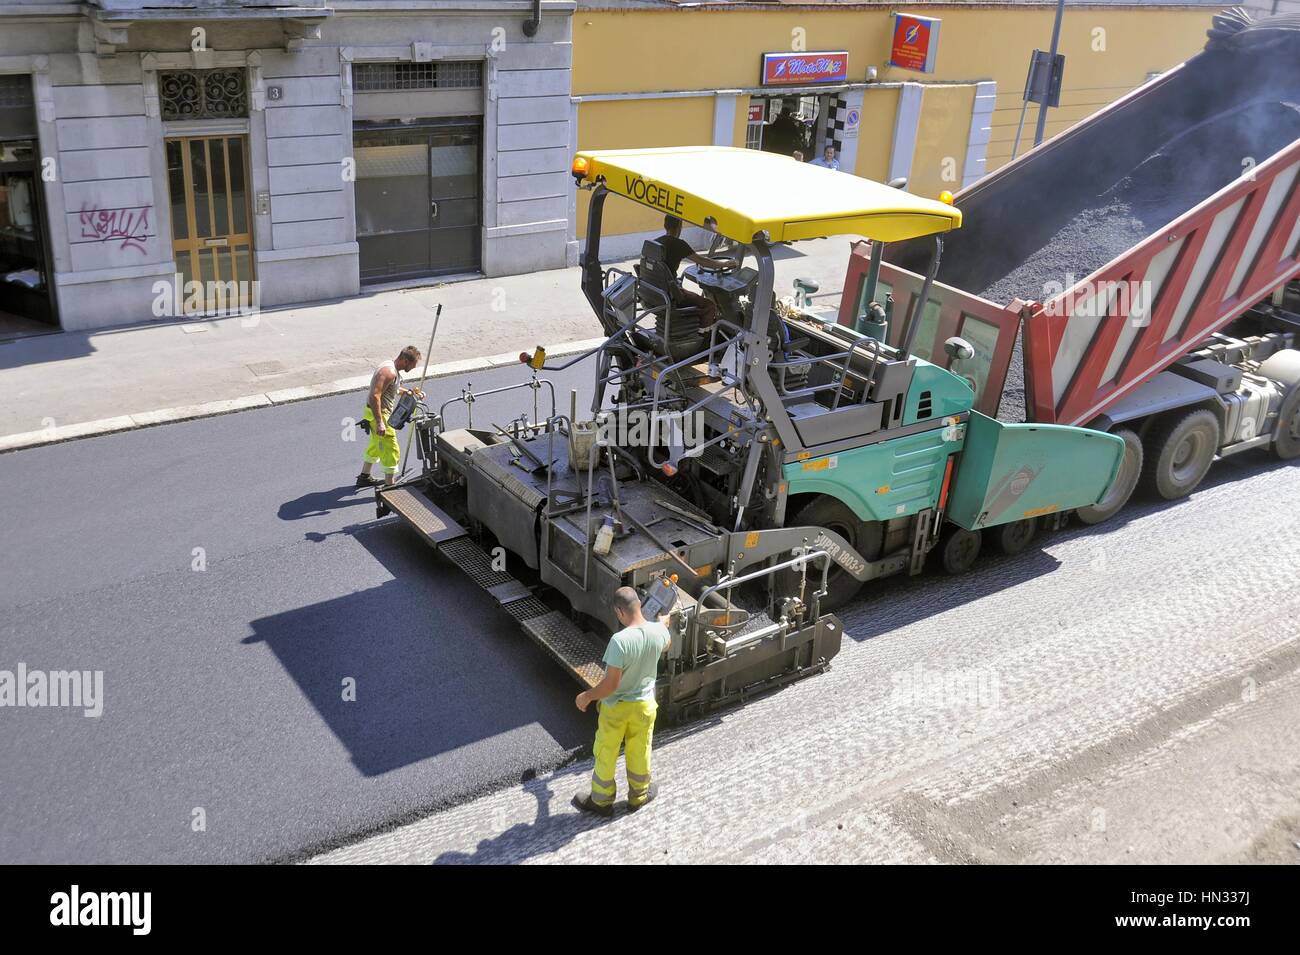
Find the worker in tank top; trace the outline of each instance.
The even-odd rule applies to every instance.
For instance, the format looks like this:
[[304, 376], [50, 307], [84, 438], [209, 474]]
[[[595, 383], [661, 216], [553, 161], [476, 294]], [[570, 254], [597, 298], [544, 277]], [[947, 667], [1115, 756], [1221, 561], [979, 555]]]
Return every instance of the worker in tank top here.
[[[387, 424], [400, 394], [408, 392], [401, 385], [400, 373], [414, 370], [422, 354], [415, 345], [407, 345], [395, 359], [381, 364], [372, 376], [362, 426], [370, 435], [363, 462], [363, 467], [355, 482], [358, 488], [394, 483], [399, 472], [400, 448], [395, 430]], [[375, 464], [380, 464], [385, 476], [383, 483], [370, 474]], [[418, 389], [413, 389], [418, 398], [424, 396]]]

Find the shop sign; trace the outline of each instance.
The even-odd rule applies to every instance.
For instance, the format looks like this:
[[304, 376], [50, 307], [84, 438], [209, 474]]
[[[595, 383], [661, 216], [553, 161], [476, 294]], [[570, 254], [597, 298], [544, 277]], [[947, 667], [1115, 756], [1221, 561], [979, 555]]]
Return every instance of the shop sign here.
[[762, 59], [761, 83], [765, 86], [798, 86], [846, 82], [848, 77], [848, 52], [835, 52], [787, 53], [764, 53]]
[[926, 73], [934, 72], [937, 55], [940, 19], [896, 12], [890, 58], [890, 65]]

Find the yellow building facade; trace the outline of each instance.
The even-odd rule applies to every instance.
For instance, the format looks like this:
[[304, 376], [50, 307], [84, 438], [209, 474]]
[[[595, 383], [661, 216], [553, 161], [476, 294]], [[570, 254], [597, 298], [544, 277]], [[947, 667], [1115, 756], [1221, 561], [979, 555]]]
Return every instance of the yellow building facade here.
[[[685, 5], [641, 0], [580, 0], [573, 21], [573, 145], [578, 150], [712, 144], [755, 147], [783, 103], [794, 101], [809, 122], [812, 153], [834, 142], [843, 171], [885, 182], [906, 177], [908, 190], [928, 196], [959, 189], [1010, 160], [1022, 111], [1022, 98], [1031, 51], [1049, 48], [1056, 4], [937, 3], [912, 6], [838, 3], [711, 3]], [[1048, 110], [1047, 139], [1202, 49], [1216, 7], [1198, 3], [1161, 5], [1070, 4], [1065, 9], [1059, 47], [1065, 61], [1059, 108]], [[847, 52], [847, 72], [842, 81], [793, 87], [764, 86], [761, 59], [766, 53], [813, 52]], [[936, 54], [930, 73], [890, 65], [896, 11], [939, 20]], [[603, 253], [633, 254], [645, 235], [659, 232], [658, 217], [629, 203], [609, 203], [605, 215]], [[570, 210], [577, 241], [586, 234], [585, 195], [576, 197]], [[1030, 103], [1020, 140], [1021, 154], [1032, 145], [1039, 106]]]

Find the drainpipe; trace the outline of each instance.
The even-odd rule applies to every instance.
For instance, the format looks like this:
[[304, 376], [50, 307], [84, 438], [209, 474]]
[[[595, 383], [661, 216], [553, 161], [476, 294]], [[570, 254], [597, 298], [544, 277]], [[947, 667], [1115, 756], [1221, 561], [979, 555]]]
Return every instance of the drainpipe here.
[[522, 26], [523, 32], [526, 37], [533, 38], [538, 32], [540, 27], [541, 13], [541, 0], [534, 0], [532, 18], [524, 22]]

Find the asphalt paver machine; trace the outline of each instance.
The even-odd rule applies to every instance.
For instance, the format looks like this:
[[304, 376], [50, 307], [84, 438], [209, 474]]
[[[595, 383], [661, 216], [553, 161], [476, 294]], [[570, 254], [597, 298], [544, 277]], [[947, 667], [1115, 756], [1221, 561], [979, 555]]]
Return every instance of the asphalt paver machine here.
[[[823, 670], [841, 648], [842, 626], [834, 611], [871, 579], [920, 570], [934, 550], [948, 569], [959, 568], [975, 531], [1096, 502], [1118, 471], [1124, 443], [1115, 437], [1068, 426], [1001, 423], [972, 411], [974, 394], [967, 380], [909, 353], [907, 342], [887, 344], [890, 322], [911, 323], [912, 316], [880, 315], [876, 334], [846, 327], [808, 307], [807, 295], [778, 300], [774, 288], [773, 245], [792, 240], [847, 234], [888, 242], [934, 236], [937, 262], [941, 235], [961, 225], [961, 214], [950, 205], [772, 154], [720, 146], [581, 152], [573, 162], [576, 185], [590, 196], [581, 288], [607, 337], [589, 353], [548, 365], [543, 349], [520, 357], [533, 371], [526, 381], [424, 410], [413, 423], [422, 469], [417, 479], [377, 493], [380, 514], [396, 513], [485, 591], [583, 685], [597, 684], [607, 635], [618, 626], [608, 603], [614, 589], [627, 584], [642, 592], [648, 613], [670, 612], [673, 640], [657, 686], [662, 716], [676, 721]], [[681, 291], [661, 240], [648, 240], [632, 268], [603, 267], [599, 259], [604, 205], [613, 194], [704, 229], [716, 270], [693, 265], [684, 274], [717, 309], [713, 322]], [[546, 373], [586, 359], [595, 367], [591, 401], [558, 398]], [[517, 389], [523, 412], [510, 422], [472, 422], [473, 401]], [[971, 347], [954, 337], [954, 354]]]

